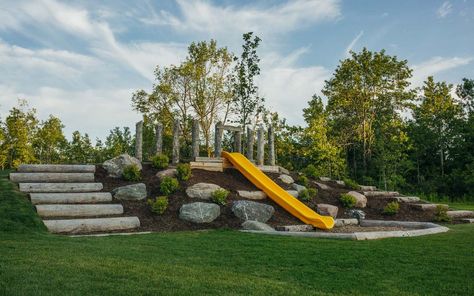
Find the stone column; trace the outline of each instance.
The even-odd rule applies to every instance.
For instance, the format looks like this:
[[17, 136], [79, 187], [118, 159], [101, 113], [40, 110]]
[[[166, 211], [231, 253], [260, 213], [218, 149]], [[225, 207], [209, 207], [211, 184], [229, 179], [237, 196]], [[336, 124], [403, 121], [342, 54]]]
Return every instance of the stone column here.
[[180, 133], [180, 129], [179, 120], [175, 120], [174, 122], [173, 131], [172, 150], [172, 164], [175, 165], [179, 163], [179, 158], [180, 146], [179, 139]]
[[155, 147], [155, 155], [162, 154], [163, 136], [163, 127], [162, 123], [158, 123], [155, 127], [155, 134], [156, 138]]
[[269, 158], [269, 165], [274, 166], [275, 164], [275, 157], [274, 138], [274, 131], [273, 126], [270, 126], [268, 129], [268, 140]]
[[140, 121], [136, 123], [135, 143], [135, 156], [138, 160], [142, 161], [142, 154], [143, 134], [143, 121]]
[[234, 152], [242, 153], [242, 145], [241, 147], [242, 135], [241, 137], [242, 133], [240, 131], [236, 131], [235, 133], [234, 131]]
[[259, 165], [263, 165], [264, 163], [264, 129], [261, 125], [258, 129], [257, 138], [257, 164]]
[[247, 127], [247, 151], [246, 155], [249, 160], [253, 161], [254, 147], [254, 131], [249, 127]]
[[199, 135], [200, 131], [199, 126], [199, 121], [195, 119], [194, 121], [193, 119], [192, 134], [192, 155], [195, 160], [198, 156], [199, 158]]
[[214, 155], [216, 158], [221, 157], [222, 147], [222, 127], [221, 129], [222, 124], [223, 123], [219, 122], [215, 125], [215, 141], [214, 145], [215, 147], [214, 151]]

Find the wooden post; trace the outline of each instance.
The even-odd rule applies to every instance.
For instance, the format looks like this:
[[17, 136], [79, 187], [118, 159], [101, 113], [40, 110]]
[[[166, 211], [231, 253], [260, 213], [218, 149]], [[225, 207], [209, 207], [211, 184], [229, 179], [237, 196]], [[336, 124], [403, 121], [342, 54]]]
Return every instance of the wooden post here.
[[215, 141], [214, 145], [215, 147], [214, 151], [214, 155], [216, 158], [221, 157], [222, 147], [222, 127], [221, 129], [222, 124], [223, 123], [219, 122], [215, 125]]
[[254, 148], [254, 131], [249, 127], [247, 127], [247, 151], [246, 155], [248, 159], [252, 161], [253, 160]]
[[258, 130], [257, 137], [257, 164], [259, 165], [263, 165], [264, 163], [264, 129], [261, 125]]
[[193, 119], [192, 134], [192, 155], [195, 160], [198, 156], [199, 158], [199, 132], [200, 134], [199, 125], [199, 121], [195, 119], [194, 121]]
[[142, 154], [143, 134], [143, 121], [140, 121], [136, 123], [135, 145], [135, 156], [138, 160], [142, 161]]
[[174, 122], [173, 131], [172, 150], [172, 163], [173, 165], [177, 165], [179, 162], [180, 143], [179, 142], [180, 129], [179, 120], [175, 120]]
[[158, 123], [155, 127], [155, 134], [156, 138], [155, 147], [155, 155], [162, 154], [163, 136], [163, 127], [162, 123]]
[[274, 138], [274, 133], [273, 126], [270, 126], [268, 129], [268, 140], [269, 158], [269, 165], [274, 166], [275, 164], [275, 157]]
[[234, 131], [234, 152], [242, 153], [242, 149], [241, 142], [242, 136], [241, 138], [242, 133], [240, 131], [236, 131], [235, 133]]

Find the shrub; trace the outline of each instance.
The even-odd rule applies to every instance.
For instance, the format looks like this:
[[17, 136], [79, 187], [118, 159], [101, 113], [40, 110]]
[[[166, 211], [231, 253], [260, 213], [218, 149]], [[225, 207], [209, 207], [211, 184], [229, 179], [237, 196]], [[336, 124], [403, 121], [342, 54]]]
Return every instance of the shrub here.
[[141, 171], [137, 164], [132, 164], [125, 167], [122, 174], [124, 179], [128, 181], [137, 181], [141, 180]]
[[166, 210], [168, 206], [168, 197], [166, 196], [158, 196], [154, 201], [151, 199], [148, 200], [148, 204], [150, 205], [152, 212], [157, 214], [162, 215]]
[[309, 189], [304, 189], [299, 192], [298, 196], [300, 200], [305, 201], [310, 201], [315, 197], [317, 193], [317, 189], [313, 188], [307, 188]]
[[220, 205], [225, 205], [227, 201], [227, 198], [230, 192], [224, 189], [218, 189], [213, 192], [211, 197], [212, 197], [213, 202]]
[[340, 199], [341, 204], [342, 202], [343, 207], [348, 208], [353, 208], [357, 201], [355, 197], [351, 195], [347, 194], [341, 194]]
[[184, 181], [188, 180], [191, 176], [191, 168], [189, 164], [178, 164], [177, 168], [177, 175], [178, 179]]
[[157, 169], [164, 169], [168, 167], [169, 163], [169, 159], [167, 155], [163, 154], [157, 154], [151, 158], [152, 166]]
[[319, 174], [317, 169], [314, 165], [310, 164], [303, 170], [303, 171], [305, 175], [309, 176], [310, 177], [315, 179], [315, 178], [319, 177]]
[[435, 221], [440, 222], [449, 222], [453, 219], [447, 215], [447, 208], [441, 205], [437, 205], [436, 209], [435, 210]]
[[299, 184], [307, 187], [308, 185], [308, 178], [304, 175], [302, 175], [298, 177], [297, 182]]
[[318, 195], [318, 190], [315, 188], [308, 188], [308, 192], [310, 197], [312, 198], [316, 197], [317, 193]]
[[398, 213], [400, 206], [398, 202], [394, 201], [393, 202], [389, 202], [384, 208], [383, 210], [383, 214], [388, 215], [394, 215]]
[[168, 177], [164, 177], [160, 185], [160, 190], [164, 195], [168, 195], [178, 190], [179, 186], [179, 184], [178, 179], [167, 176]]
[[351, 179], [348, 178], [344, 178], [343, 180], [346, 186], [350, 188], [355, 190], [359, 190], [360, 189], [360, 185], [355, 181]]

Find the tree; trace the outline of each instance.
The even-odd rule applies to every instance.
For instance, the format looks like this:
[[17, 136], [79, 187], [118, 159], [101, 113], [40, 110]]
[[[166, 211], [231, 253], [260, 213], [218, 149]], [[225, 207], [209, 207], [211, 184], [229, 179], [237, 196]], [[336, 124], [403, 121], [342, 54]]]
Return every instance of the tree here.
[[470, 79], [464, 78], [462, 79], [463, 83], [459, 85], [458, 85], [456, 89], [456, 93], [461, 100], [464, 107], [468, 115], [474, 113], [474, 79]]
[[42, 122], [35, 136], [33, 144], [35, 151], [36, 156], [40, 163], [58, 163], [61, 159], [61, 149], [63, 148], [66, 141], [62, 130], [64, 126], [59, 118], [50, 115], [49, 119]]
[[106, 158], [112, 158], [124, 153], [131, 154], [133, 150], [132, 139], [131, 133], [129, 128], [124, 126], [122, 130], [118, 127], [113, 128], [115, 129], [110, 130], [109, 134], [106, 138], [105, 143], [105, 147], [104, 147]]
[[68, 162], [74, 164], [78, 163], [79, 164], [83, 164], [94, 163], [94, 148], [89, 137], [87, 133], [82, 136], [79, 131], [74, 131], [72, 135], [72, 141], [68, 144], [67, 149]]
[[233, 109], [238, 117], [237, 121], [245, 131], [245, 126], [251, 123], [255, 116], [263, 111], [263, 107], [264, 99], [258, 95], [258, 88], [255, 84], [254, 80], [256, 76], [260, 74], [260, 68], [258, 64], [260, 60], [257, 54], [257, 49], [261, 40], [258, 36], [253, 36], [253, 31], [243, 34], [244, 43], [242, 46], [243, 51], [242, 52], [240, 58], [235, 57], [234, 60], [236, 63], [234, 70], [233, 85]]

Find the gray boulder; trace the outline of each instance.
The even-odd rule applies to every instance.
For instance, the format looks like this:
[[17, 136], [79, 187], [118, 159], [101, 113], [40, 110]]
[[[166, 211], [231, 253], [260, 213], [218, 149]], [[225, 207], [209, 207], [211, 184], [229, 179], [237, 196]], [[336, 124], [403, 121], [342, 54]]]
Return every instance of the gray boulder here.
[[289, 194], [296, 198], [298, 198], [299, 194], [300, 193], [296, 190], [286, 190]]
[[353, 209], [351, 209], [347, 211], [347, 214], [351, 217], [356, 218], [359, 222], [364, 219], [365, 219], [365, 212], [364, 212], [361, 210]]
[[289, 175], [290, 174], [289, 170], [283, 167], [279, 166], [279, 172], [283, 174]]
[[116, 188], [111, 192], [116, 199], [123, 200], [142, 200], [146, 198], [147, 197], [147, 193], [146, 186], [144, 183], [139, 183], [137, 184], [133, 184], [120, 187]]
[[303, 190], [308, 189], [305, 186], [294, 183], [292, 185], [293, 189], [294, 189], [299, 193]]
[[166, 169], [158, 172], [156, 173], [156, 177], [157, 177], [161, 180], [165, 177], [174, 177], [176, 175], [177, 171], [175, 168], [169, 168], [171, 169]]
[[287, 184], [291, 184], [294, 183], [294, 179], [290, 176], [286, 174], [282, 174], [278, 177], [283, 183]]
[[108, 175], [108, 176], [118, 178], [122, 177], [123, 172], [124, 168], [128, 166], [133, 164], [137, 165], [140, 170], [142, 170], [142, 166], [140, 161], [137, 159], [127, 154], [123, 154], [111, 159], [104, 162], [102, 166], [107, 171]]
[[243, 230], [248, 230], [267, 231], [275, 231], [275, 229], [270, 226], [269, 225], [258, 221], [248, 220], [242, 223]]
[[213, 192], [219, 189], [223, 188], [215, 184], [209, 183], [198, 183], [191, 186], [186, 189], [186, 193], [189, 197], [194, 198], [196, 198], [208, 200], [211, 198]]
[[179, 211], [179, 218], [183, 220], [195, 223], [209, 223], [215, 220], [220, 214], [220, 208], [217, 204], [209, 203], [197, 202], [182, 205]]
[[270, 219], [275, 211], [273, 207], [269, 205], [256, 202], [243, 200], [233, 201], [232, 211], [237, 217], [244, 221], [249, 220], [253, 220], [265, 223]]
[[320, 189], [325, 190], [329, 190], [332, 188], [327, 185], [322, 183], [316, 182], [315, 183]]
[[339, 207], [328, 204], [318, 204], [317, 207], [317, 211], [320, 215], [331, 216], [334, 218], [337, 218], [338, 208]]
[[365, 208], [367, 203], [367, 197], [362, 194], [358, 192], [354, 191], [351, 191], [346, 194], [353, 196], [356, 200], [356, 202], [355, 207], [360, 208]]

